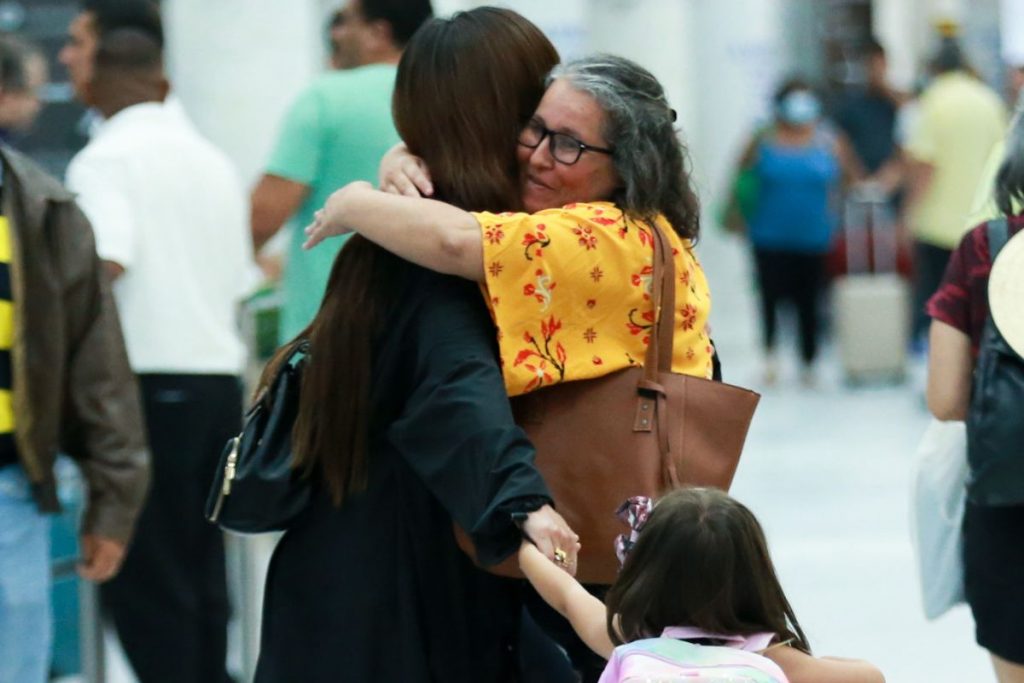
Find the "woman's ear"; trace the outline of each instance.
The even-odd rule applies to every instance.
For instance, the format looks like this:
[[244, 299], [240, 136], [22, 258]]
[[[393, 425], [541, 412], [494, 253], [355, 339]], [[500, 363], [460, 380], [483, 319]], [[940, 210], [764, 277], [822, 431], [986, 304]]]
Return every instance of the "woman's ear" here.
[[373, 53], [380, 51], [384, 51], [394, 47], [393, 31], [390, 23], [384, 20], [373, 20], [368, 25], [368, 33], [369, 41], [372, 43], [368, 52]]

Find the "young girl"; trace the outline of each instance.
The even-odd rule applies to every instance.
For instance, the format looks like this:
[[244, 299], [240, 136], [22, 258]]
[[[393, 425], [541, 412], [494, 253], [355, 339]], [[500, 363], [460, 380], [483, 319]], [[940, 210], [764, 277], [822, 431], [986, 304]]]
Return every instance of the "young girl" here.
[[730, 668], [751, 677], [730, 679], [779, 683], [884, 683], [882, 673], [868, 662], [814, 657], [777, 579], [760, 524], [747, 508], [718, 489], [690, 488], [670, 492], [651, 510], [647, 499], [633, 499], [622, 509], [635, 532], [618, 543], [625, 563], [604, 604], [584, 590], [582, 586], [529, 543], [524, 543], [519, 552], [520, 566], [539, 594], [570, 621], [577, 633], [590, 648], [610, 661], [600, 683], [626, 681], [638, 658], [648, 658], [641, 669], [647, 675], [715, 666], [721, 674]]

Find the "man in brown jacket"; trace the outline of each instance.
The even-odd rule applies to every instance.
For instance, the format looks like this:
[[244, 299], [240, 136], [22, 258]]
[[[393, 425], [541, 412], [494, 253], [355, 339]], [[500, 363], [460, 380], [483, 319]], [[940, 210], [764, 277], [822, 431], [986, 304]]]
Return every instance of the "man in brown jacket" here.
[[[66, 189], [22, 155], [0, 145], [0, 682], [41, 683], [48, 678], [51, 636], [48, 514], [59, 511], [53, 468], [58, 451], [76, 459], [87, 484], [87, 502], [82, 521], [80, 574], [91, 581], [104, 582], [117, 572], [147, 489], [149, 460], [136, 381], [130, 369], [117, 315], [90, 226]], [[4, 125], [4, 95], [25, 82], [16, 76], [26, 63], [0, 39], [0, 62], [18, 68], [0, 71], [0, 127]]]

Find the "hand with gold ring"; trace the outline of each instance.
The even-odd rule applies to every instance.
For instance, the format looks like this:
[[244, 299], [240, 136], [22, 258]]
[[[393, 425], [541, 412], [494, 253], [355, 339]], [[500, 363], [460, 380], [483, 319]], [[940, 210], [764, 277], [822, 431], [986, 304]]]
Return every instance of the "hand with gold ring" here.
[[548, 559], [570, 574], [575, 574], [578, 553], [580, 548], [579, 537], [568, 525], [562, 517], [550, 505], [546, 505], [528, 514], [523, 526], [524, 533]]

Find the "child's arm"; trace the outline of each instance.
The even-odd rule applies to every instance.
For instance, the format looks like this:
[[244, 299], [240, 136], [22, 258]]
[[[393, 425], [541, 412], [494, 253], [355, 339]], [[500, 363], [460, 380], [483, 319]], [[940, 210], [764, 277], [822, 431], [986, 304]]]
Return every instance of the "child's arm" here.
[[866, 661], [825, 657], [817, 658], [789, 646], [775, 646], [765, 651], [764, 655], [775, 662], [784, 672], [791, 683], [885, 683], [884, 677], [879, 669]]
[[605, 659], [610, 658], [614, 647], [607, 633], [605, 604], [586, 591], [578, 581], [553, 563], [530, 542], [523, 542], [519, 552], [520, 568], [541, 597], [553, 608], [570, 621], [574, 630], [587, 646]]

